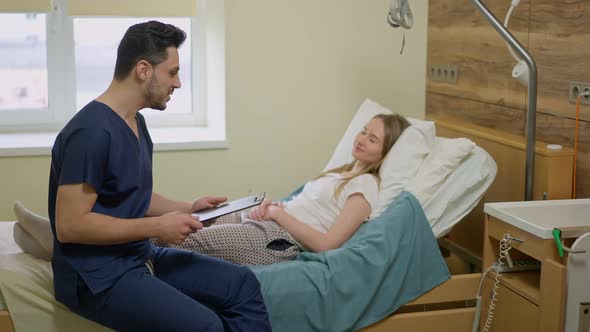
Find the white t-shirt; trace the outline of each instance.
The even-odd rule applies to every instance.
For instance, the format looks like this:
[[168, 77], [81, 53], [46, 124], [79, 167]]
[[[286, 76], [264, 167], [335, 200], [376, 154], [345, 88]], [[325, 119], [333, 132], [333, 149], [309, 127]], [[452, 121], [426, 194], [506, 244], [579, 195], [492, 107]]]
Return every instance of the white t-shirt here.
[[284, 204], [285, 210], [300, 221], [325, 234], [334, 224], [348, 197], [356, 193], [362, 194], [373, 210], [377, 204], [378, 196], [378, 184], [376, 178], [370, 174], [363, 174], [352, 179], [345, 185], [337, 200], [334, 194], [336, 188], [341, 183], [342, 177], [340, 174], [330, 173], [322, 177], [307, 183], [300, 194]]

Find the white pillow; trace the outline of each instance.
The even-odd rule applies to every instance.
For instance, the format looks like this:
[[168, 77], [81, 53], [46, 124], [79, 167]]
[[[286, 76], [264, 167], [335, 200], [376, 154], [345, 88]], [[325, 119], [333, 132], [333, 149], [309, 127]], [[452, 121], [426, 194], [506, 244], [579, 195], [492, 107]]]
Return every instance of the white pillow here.
[[[401, 192], [409, 181], [415, 176], [420, 166], [428, 154], [434, 143], [435, 129], [433, 122], [407, 118], [413, 125], [405, 130], [386, 157], [380, 171], [381, 183], [378, 203], [372, 213], [372, 217], [379, 215]], [[324, 170], [331, 169], [353, 161], [352, 150], [355, 137], [372, 117], [378, 114], [393, 114], [390, 110], [370, 100], [366, 99], [360, 107], [336, 148], [334, 153]]]
[[434, 147], [431, 153], [428, 155], [418, 171], [415, 178], [407, 185], [406, 190], [412, 193], [418, 200], [424, 207], [431, 199], [436, 191], [453, 171], [455, 171], [461, 162], [473, 149], [476, 145], [472, 141], [466, 138], [457, 138], [453, 139], [436, 137]]
[[[367, 98], [361, 105], [355, 115], [337, 146], [330, 160], [324, 169], [324, 171], [341, 166], [352, 161], [352, 149], [355, 137], [369, 121], [371, 119], [376, 115], [381, 114], [393, 114], [394, 112]], [[411, 124], [423, 122], [428, 122], [410, 117], [405, 117]]]
[[467, 155], [454, 172], [453, 171], [436, 191], [431, 199], [426, 204], [422, 206], [427, 218], [432, 226], [433, 232], [438, 239], [449, 232], [453, 226], [473, 209], [484, 195], [494, 180], [497, 173], [497, 166], [495, 162], [487, 152], [476, 145], [471, 152]]
[[435, 127], [433, 122], [427, 121], [415, 121], [412, 125], [404, 131], [386, 156], [379, 172], [381, 182], [378, 203], [376, 208], [370, 217], [375, 217], [381, 214], [400, 193], [404, 190], [407, 185], [416, 175], [420, 167], [423, 163], [430, 152], [434, 144], [435, 134]]
[[[453, 225], [471, 211], [487, 190], [495, 178], [497, 167], [493, 159], [482, 149], [469, 142], [461, 140], [456, 141], [435, 137], [434, 123], [410, 118], [406, 118], [413, 124], [403, 134], [386, 157], [380, 173], [382, 180], [379, 202], [371, 217], [373, 218], [380, 214], [402, 190], [413, 190], [413, 195], [422, 196], [421, 204], [436, 236], [440, 237], [449, 232]], [[344, 135], [325, 169], [333, 168], [352, 161], [351, 151], [355, 136], [374, 115], [392, 112], [367, 98], [360, 107]], [[445, 153], [439, 152], [430, 157], [428, 164], [423, 164], [430, 150], [435, 148], [435, 144], [449, 148], [454, 145], [460, 150], [453, 153], [451, 159], [458, 160], [458, 166], [452, 171], [452, 161], [434, 161], [435, 164], [440, 162], [450, 165], [447, 176], [442, 175], [430, 161], [443, 157]], [[430, 183], [427, 179], [421, 184], [417, 182], [421, 176], [432, 172], [438, 174], [439, 184]], [[462, 160], [460, 155], [470, 149]], [[405, 170], [401, 167], [403, 163], [407, 164]], [[408, 182], [414, 180], [412, 174], [418, 179]], [[433, 178], [434, 174], [428, 175]]]

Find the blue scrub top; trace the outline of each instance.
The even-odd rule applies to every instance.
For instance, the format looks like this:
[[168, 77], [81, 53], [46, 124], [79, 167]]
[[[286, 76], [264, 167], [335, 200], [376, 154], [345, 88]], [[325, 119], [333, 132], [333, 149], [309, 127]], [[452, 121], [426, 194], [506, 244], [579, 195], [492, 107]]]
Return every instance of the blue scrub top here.
[[98, 213], [118, 218], [132, 219], [144, 217], [150, 203], [152, 192], [152, 155], [153, 145], [143, 117], [139, 112], [136, 118], [138, 125], [139, 139], [120, 116], [105, 104], [93, 100], [76, 114], [58, 135], [53, 146], [49, 186], [49, 216], [54, 237], [54, 252], [52, 261], [56, 299], [65, 304], [76, 305], [78, 302], [77, 289], [80, 277], [92, 293], [97, 293], [109, 287], [129, 269], [143, 264], [152, 255], [153, 247], [149, 239], [116, 245], [93, 245], [62, 243], [57, 239], [55, 227], [55, 213], [57, 192], [59, 185], [86, 183], [92, 186], [98, 194], [97, 199], [92, 211]]

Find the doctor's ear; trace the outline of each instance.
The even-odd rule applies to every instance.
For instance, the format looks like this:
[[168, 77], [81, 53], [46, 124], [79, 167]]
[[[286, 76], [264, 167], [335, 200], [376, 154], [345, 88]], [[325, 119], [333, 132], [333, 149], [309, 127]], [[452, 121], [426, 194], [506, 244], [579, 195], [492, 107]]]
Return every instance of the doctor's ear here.
[[148, 79], [152, 76], [153, 67], [148, 61], [144, 60], [140, 60], [135, 67], [136, 74], [139, 79], [143, 81]]

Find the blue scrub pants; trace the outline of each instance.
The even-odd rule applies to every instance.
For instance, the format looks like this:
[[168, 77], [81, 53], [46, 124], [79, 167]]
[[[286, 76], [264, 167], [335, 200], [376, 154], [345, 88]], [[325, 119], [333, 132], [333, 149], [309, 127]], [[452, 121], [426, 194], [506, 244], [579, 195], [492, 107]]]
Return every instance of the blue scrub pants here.
[[154, 276], [144, 265], [131, 269], [125, 274], [110, 288], [97, 294], [92, 294], [82, 281], [78, 288], [79, 307], [69, 308], [84, 317], [115, 330], [120, 331], [239, 331], [257, 332], [271, 331], [267, 313], [260, 290], [260, 284], [250, 269], [206, 256], [182, 250], [163, 248], [156, 248], [152, 259], [154, 267]]

